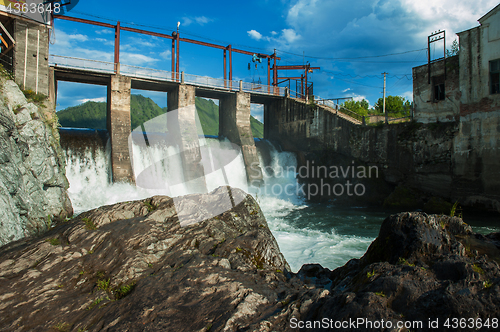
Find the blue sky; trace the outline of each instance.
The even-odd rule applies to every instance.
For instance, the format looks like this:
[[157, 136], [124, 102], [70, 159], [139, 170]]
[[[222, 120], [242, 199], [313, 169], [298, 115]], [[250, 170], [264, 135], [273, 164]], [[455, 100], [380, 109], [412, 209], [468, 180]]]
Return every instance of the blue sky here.
[[[372, 106], [382, 96], [383, 72], [387, 72], [387, 95], [399, 95], [412, 100], [411, 68], [426, 63], [427, 35], [438, 30], [446, 30], [448, 49], [453, 40], [458, 38], [455, 33], [477, 26], [479, 18], [498, 4], [498, 0], [354, 0], [350, 1], [314, 0], [200, 1], [160, 1], [152, 3], [136, 1], [105, 1], [83, 0], [67, 15], [115, 24], [119, 20], [122, 25], [170, 34], [180, 21], [180, 36], [261, 53], [273, 54], [274, 48], [281, 59], [278, 65], [309, 63], [322, 69], [311, 74], [314, 85], [314, 94], [324, 98], [354, 97], [358, 99], [366, 98]], [[114, 32], [110, 29], [56, 19], [50, 54], [113, 62]], [[121, 32], [121, 63], [143, 67], [171, 70], [171, 40], [128, 32]], [[223, 51], [202, 46], [180, 43], [180, 70], [190, 74], [223, 78]], [[106, 92], [105, 87], [59, 82], [57, 111], [90, 100], [105, 101]], [[233, 53], [233, 79], [238, 80], [267, 82], [266, 64], [247, 70], [251, 56]], [[166, 95], [161, 93], [133, 91], [151, 97], [161, 106], [166, 106]], [[441, 44], [430, 54], [434, 57], [440, 57]], [[252, 112], [260, 118], [260, 108], [254, 108]], [[299, 72], [288, 71], [289, 75], [300, 76]], [[404, 52], [408, 53], [389, 56], [377, 56]]]

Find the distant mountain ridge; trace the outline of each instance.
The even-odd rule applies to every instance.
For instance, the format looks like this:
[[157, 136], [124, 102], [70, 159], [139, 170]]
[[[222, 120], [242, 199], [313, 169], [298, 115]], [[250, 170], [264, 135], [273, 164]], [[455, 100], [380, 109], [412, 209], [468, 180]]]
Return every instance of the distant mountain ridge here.
[[[106, 129], [106, 102], [100, 102], [88, 101], [83, 104], [67, 108], [58, 112], [57, 113], [61, 126], [66, 127]], [[167, 108], [161, 108], [150, 98], [135, 94], [131, 96], [131, 126], [132, 130], [140, 126], [147, 121], [155, 118], [167, 112]], [[219, 116], [218, 107], [212, 100], [196, 97], [195, 103], [201, 125], [205, 135], [218, 135], [219, 127]], [[251, 115], [251, 125], [253, 136], [259, 138], [263, 138], [263, 124]]]

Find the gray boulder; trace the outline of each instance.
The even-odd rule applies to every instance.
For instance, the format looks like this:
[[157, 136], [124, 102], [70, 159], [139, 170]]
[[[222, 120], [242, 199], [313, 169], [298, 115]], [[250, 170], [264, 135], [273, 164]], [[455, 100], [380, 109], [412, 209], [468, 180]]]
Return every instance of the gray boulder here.
[[51, 225], [72, 215], [72, 206], [66, 191], [68, 184], [65, 174], [64, 164], [54, 124], [47, 120], [56, 116], [49, 111], [42, 111], [34, 104], [27, 101], [24, 95], [15, 82], [0, 77], [0, 246], [12, 241], [47, 230]]

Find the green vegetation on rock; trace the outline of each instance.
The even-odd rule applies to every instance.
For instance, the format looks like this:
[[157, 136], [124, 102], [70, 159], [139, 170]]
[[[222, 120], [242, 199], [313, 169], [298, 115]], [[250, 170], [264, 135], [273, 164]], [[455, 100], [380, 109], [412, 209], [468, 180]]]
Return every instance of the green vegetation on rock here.
[[[67, 108], [58, 112], [57, 113], [61, 126], [68, 127], [102, 129], [106, 130], [106, 102], [101, 102], [88, 101], [80, 105]], [[167, 108], [161, 108], [150, 98], [145, 97], [141, 95], [131, 95], [131, 130], [139, 127], [147, 121], [166, 113]], [[219, 131], [219, 117], [218, 106], [211, 100], [197, 97], [195, 103], [199, 118], [204, 134], [217, 136]], [[252, 116], [250, 120], [253, 136], [259, 138], [263, 138], [263, 124]]]

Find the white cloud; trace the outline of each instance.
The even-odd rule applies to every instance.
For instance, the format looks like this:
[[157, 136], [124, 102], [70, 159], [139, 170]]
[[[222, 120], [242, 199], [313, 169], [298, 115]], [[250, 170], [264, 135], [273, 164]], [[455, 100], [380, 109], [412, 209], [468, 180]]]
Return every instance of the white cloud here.
[[356, 50], [366, 53], [375, 54], [382, 54], [415, 49], [415, 45], [426, 46], [427, 35], [434, 31], [446, 29], [448, 45], [455, 39], [454, 33], [479, 25], [476, 20], [486, 13], [498, 4], [498, 0], [480, 0], [476, 1], [464, 0], [422, 0], [418, 1], [410, 0], [353, 0], [348, 7], [342, 1], [318, 0], [297, 0], [291, 6], [286, 15], [286, 21], [289, 27], [308, 39], [294, 38], [293, 34], [287, 33], [287, 42], [296, 48], [314, 49], [315, 53], [322, 52], [326, 49], [333, 51], [341, 46], [340, 53], [348, 54]]
[[251, 115], [255, 118], [261, 122], [263, 122], [263, 120], [264, 106], [261, 104], [251, 104]]
[[413, 101], [413, 91], [407, 91], [403, 93], [400, 95], [410, 101]]
[[80, 104], [85, 103], [89, 101], [96, 102], [107, 102], [106, 97], [98, 97], [100, 98], [84, 99], [79, 99], [78, 101]]
[[247, 32], [250, 38], [258, 41], [261, 40], [267, 41], [277, 48], [288, 49], [291, 44], [303, 38], [293, 29], [285, 29], [281, 30], [280, 36], [276, 31], [271, 31], [271, 36], [264, 36], [257, 31], [253, 29]]
[[342, 91], [344, 93], [351, 90], [351, 88], [348, 88]]
[[114, 41], [109, 40], [102, 38], [95, 38], [95, 40], [99, 42], [105, 44], [103, 45], [114, 46]]
[[159, 59], [154, 58], [140, 54], [131, 53], [125, 52], [121, 52], [120, 58], [120, 62], [125, 63], [129, 65], [135, 65], [143, 67], [146, 67], [147, 65], [148, 64], [160, 61]]
[[112, 34], [115, 32], [110, 28], [106, 29], [96, 30], [95, 33], [100, 35], [103, 34]]
[[262, 34], [261, 34], [255, 30], [249, 30], [251, 31], [247, 31], [247, 32], [250, 37], [251, 38], [257, 40], [257, 41], [261, 39], [262, 38]]
[[283, 29], [282, 32], [282, 36], [285, 40], [288, 43], [292, 43], [299, 39], [300, 39], [301, 36], [296, 33], [295, 30], [291, 29]]
[[208, 18], [204, 16], [200, 16], [202, 17], [195, 17], [195, 21], [200, 25], [203, 25], [213, 21], [213, 19]]
[[163, 59], [171, 59], [171, 51], [169, 50], [165, 50], [165, 51], [159, 54]]
[[199, 16], [197, 17], [183, 17], [181, 26], [188, 26], [192, 24], [193, 23], [195, 23], [201, 26], [214, 21], [214, 19], [203, 16]]
[[183, 17], [182, 20], [183, 20], [182, 25], [185, 26], [189, 26], [193, 21], [193, 20], [187, 17]]
[[77, 42], [84, 42], [88, 40], [88, 38], [86, 35], [78, 34], [68, 34], [61, 30], [57, 29], [55, 29], [55, 42], [54, 46], [59, 47], [70, 47]]

